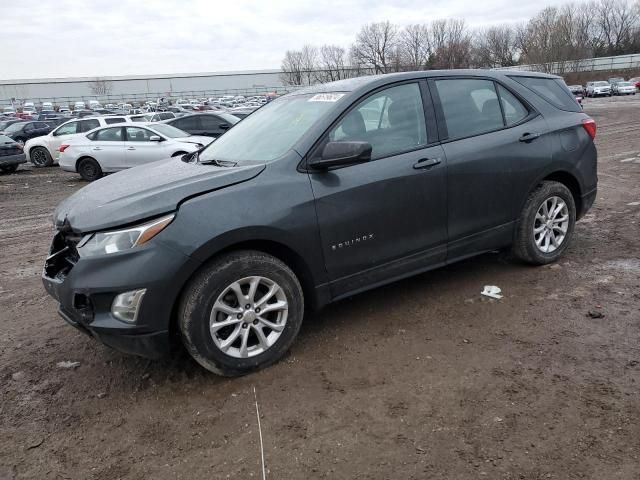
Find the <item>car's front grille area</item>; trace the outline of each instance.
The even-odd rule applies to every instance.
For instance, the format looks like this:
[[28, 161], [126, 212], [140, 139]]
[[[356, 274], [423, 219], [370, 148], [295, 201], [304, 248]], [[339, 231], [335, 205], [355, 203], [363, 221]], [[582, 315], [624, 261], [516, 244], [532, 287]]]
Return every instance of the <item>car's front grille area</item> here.
[[45, 275], [49, 278], [62, 281], [68, 274], [79, 259], [79, 255], [77, 250], [77, 246], [83, 236], [67, 231], [59, 231], [55, 236], [51, 245], [50, 254], [46, 260], [44, 269]]

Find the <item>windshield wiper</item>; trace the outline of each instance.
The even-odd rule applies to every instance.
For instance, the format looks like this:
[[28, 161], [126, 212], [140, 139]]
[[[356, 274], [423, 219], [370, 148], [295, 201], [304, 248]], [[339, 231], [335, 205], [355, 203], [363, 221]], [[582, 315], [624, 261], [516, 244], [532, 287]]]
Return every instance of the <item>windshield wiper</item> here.
[[214, 159], [201, 161], [200, 162], [198, 158], [198, 162], [203, 165], [213, 165], [221, 167], [233, 167], [237, 165], [237, 162], [228, 161], [222, 160], [218, 160]]

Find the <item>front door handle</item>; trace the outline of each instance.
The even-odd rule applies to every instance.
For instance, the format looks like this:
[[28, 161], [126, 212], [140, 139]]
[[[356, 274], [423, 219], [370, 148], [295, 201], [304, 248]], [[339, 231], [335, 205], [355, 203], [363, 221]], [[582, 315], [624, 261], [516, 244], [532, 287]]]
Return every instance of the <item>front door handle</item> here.
[[437, 158], [424, 158], [417, 161], [413, 166], [414, 169], [428, 169], [433, 167], [441, 163], [441, 161], [442, 161], [440, 157], [435, 157]]
[[135, 150], [135, 147], [128, 147], [127, 150]]
[[103, 149], [100, 147], [94, 147], [93, 150], [95, 151], [99, 151]]
[[528, 143], [540, 137], [542, 135], [539, 133], [524, 133], [519, 139], [520, 142], [523, 142]]

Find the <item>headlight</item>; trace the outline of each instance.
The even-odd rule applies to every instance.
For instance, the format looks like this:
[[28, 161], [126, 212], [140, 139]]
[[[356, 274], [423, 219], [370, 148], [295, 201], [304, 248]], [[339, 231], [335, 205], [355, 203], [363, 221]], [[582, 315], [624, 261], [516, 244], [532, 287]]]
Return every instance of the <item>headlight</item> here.
[[106, 232], [102, 232], [86, 235], [81, 241], [78, 246], [78, 252], [81, 257], [88, 257], [98, 255], [114, 253], [126, 250], [143, 244], [147, 242], [169, 225], [176, 215], [171, 214], [137, 226], [126, 229]]

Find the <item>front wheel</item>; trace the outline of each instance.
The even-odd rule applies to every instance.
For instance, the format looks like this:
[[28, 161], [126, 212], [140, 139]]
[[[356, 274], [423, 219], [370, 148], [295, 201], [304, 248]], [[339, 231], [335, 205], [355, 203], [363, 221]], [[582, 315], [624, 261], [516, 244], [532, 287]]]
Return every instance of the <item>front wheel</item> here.
[[288, 350], [299, 332], [304, 313], [304, 300], [301, 286], [294, 272], [279, 259], [261, 252], [248, 250], [229, 253], [214, 260], [190, 281], [180, 302], [178, 314], [179, 327], [185, 346], [193, 358], [206, 369], [219, 375], [230, 376], [243, 375], [267, 366], [279, 360]]
[[576, 217], [575, 201], [572, 194], [564, 184], [552, 181], [544, 181], [530, 194], [522, 211], [516, 227], [515, 237], [512, 250], [515, 257], [530, 264], [543, 265], [556, 261], [565, 251], [571, 239], [574, 229]]
[[102, 170], [99, 164], [95, 159], [91, 158], [83, 158], [78, 164], [77, 170], [83, 180], [90, 182], [97, 180], [103, 176]]

